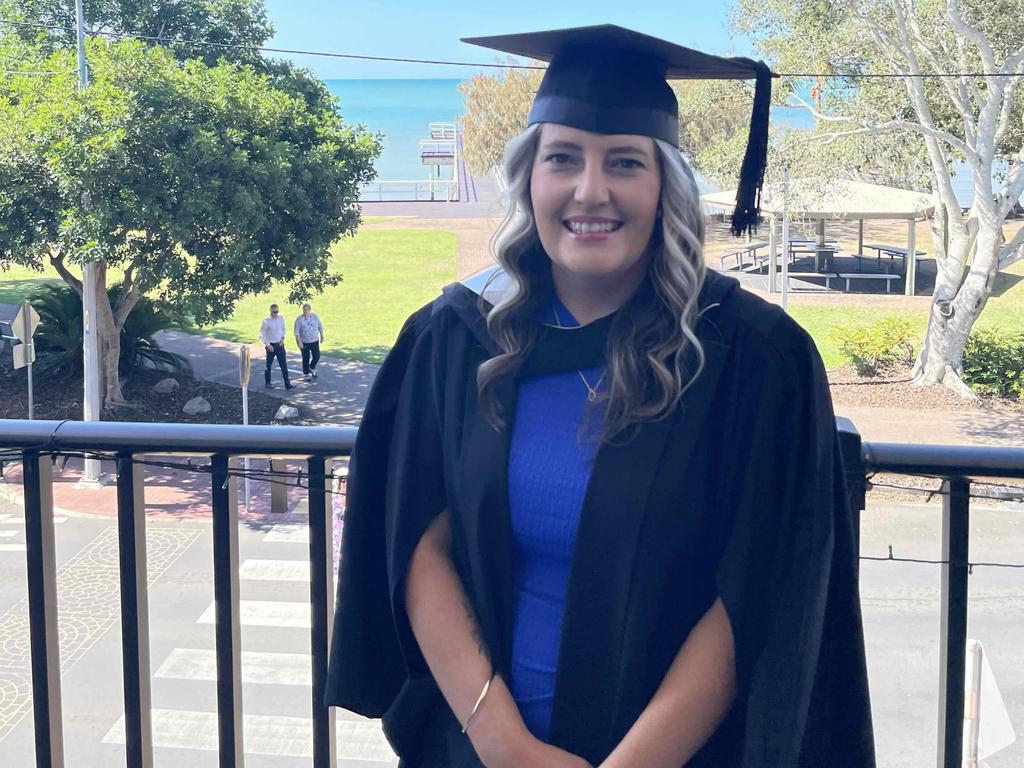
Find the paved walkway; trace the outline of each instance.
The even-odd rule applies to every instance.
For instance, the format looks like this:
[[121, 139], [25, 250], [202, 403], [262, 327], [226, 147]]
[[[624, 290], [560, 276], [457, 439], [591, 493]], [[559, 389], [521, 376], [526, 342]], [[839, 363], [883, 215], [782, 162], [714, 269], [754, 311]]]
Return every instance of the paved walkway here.
[[[335, 357], [322, 356], [317, 368], [317, 380], [307, 381], [303, 379], [300, 358], [293, 348], [289, 358], [289, 369], [295, 388], [289, 391], [284, 388], [276, 361], [272, 373], [273, 389], [264, 389], [265, 354], [259, 344], [249, 344], [252, 359], [249, 389], [305, 407], [325, 425], [358, 425], [371, 385], [379, 366], [340, 359]], [[241, 343], [174, 331], [161, 331], [154, 336], [162, 348], [181, 355], [191, 361], [196, 377], [239, 388], [239, 355]]]

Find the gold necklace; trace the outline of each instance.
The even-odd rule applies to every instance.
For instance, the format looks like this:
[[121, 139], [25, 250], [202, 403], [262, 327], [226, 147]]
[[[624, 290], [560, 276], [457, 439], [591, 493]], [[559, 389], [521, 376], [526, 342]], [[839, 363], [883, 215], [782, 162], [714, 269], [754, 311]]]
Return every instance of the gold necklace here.
[[[591, 403], [596, 402], [598, 397], [598, 390], [604, 380], [607, 370], [603, 371], [595, 385], [591, 386], [581, 369], [576, 369], [579, 376], [587, 391], [587, 400]], [[556, 308], [552, 305], [552, 310], [557, 327], [561, 329], [565, 327], [560, 322]]]

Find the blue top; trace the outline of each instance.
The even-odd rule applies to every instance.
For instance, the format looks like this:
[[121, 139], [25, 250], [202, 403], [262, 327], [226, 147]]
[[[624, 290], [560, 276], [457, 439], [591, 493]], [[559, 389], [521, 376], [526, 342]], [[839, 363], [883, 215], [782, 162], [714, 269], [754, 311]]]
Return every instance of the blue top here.
[[[581, 372], [591, 387], [601, 390], [604, 366], [519, 380], [515, 420], [511, 437], [508, 474], [508, 488], [515, 561], [514, 572], [515, 611], [509, 687], [529, 730], [538, 738], [547, 741], [553, 704], [563, 613], [578, 523], [598, 443], [600, 420], [598, 412], [587, 421], [587, 438], [580, 431], [588, 403], [588, 391], [580, 376]], [[565, 328], [579, 325], [561, 303], [556, 305], [559, 321]]]

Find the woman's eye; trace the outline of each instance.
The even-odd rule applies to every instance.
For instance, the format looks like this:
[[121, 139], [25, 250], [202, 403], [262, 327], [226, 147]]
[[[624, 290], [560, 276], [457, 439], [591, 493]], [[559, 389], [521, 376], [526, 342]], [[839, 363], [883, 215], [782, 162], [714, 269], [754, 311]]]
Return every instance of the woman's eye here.
[[619, 168], [628, 169], [630, 170], [643, 167], [642, 163], [634, 159], [628, 158], [621, 158], [615, 162], [615, 167]]
[[572, 157], [570, 155], [562, 153], [556, 153], [548, 156], [547, 161], [557, 165], [565, 165], [572, 161]]

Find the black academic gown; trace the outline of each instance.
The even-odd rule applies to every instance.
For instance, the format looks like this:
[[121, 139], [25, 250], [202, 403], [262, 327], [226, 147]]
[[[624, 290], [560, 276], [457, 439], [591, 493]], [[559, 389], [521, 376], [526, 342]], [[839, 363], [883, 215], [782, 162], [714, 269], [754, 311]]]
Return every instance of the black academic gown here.
[[[778, 308], [738, 288], [736, 281], [710, 272], [702, 291], [699, 330], [706, 365], [673, 414], [599, 448], [583, 504], [568, 587], [551, 727], [551, 742], [599, 765], [647, 705], [691, 629], [720, 595], [734, 633], [738, 695], [727, 720], [689, 765], [746, 768], [871, 768], [874, 758], [852, 524], [828, 387], [820, 358], [810, 337]], [[374, 383], [352, 458], [327, 702], [372, 717], [382, 717], [388, 738], [407, 766], [479, 766], [430, 677], [404, 611], [403, 584], [410, 557], [427, 525], [445, 507], [452, 512], [454, 560], [498, 672], [509, 669], [513, 614], [513, 563], [507, 487], [509, 431], [495, 431], [477, 411], [476, 366], [497, 351], [477, 308], [477, 296], [458, 284], [410, 318]], [[523, 375], [584, 368], [602, 361], [611, 316], [579, 329], [545, 328]], [[498, 388], [504, 414], [515, 413], [515, 383]]]

